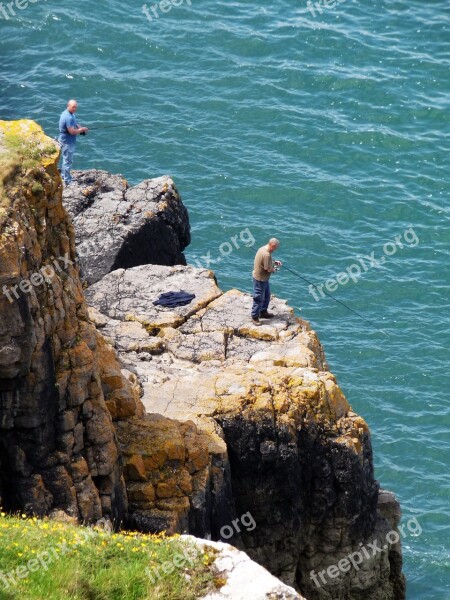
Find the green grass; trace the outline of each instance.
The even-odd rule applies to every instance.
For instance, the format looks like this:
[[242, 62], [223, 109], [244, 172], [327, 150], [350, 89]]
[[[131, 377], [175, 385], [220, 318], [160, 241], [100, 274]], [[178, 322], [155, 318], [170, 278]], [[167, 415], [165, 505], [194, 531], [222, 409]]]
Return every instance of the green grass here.
[[[0, 178], [1, 188], [3, 188], [5, 183], [16, 175], [20, 170], [25, 171], [31, 171], [32, 174], [38, 174], [42, 173], [42, 159], [54, 156], [58, 151], [54, 143], [43, 142], [40, 136], [30, 134], [29, 138], [18, 134], [3, 135], [0, 139]], [[38, 189], [39, 194], [44, 189]]]
[[26, 137], [21, 133], [10, 133], [0, 135], [0, 226], [5, 221], [11, 201], [8, 197], [8, 186], [15, 186], [19, 188], [26, 188], [30, 187], [32, 194], [38, 197], [42, 196], [45, 192], [43, 184], [46, 175], [43, 163], [44, 159], [55, 159], [59, 150], [55, 144], [46, 140], [37, 132], [32, 132]]
[[26, 138], [20, 135], [9, 135], [4, 138], [3, 145], [11, 153], [17, 155], [25, 168], [31, 168], [37, 166], [41, 163], [41, 159], [45, 157], [50, 157], [57, 152], [55, 145], [50, 143], [44, 145], [38, 138], [34, 139]]
[[104, 531], [44, 519], [28, 518], [24, 515], [15, 517], [0, 514], [0, 600], [144, 600], [193, 600], [206, 594], [213, 586], [213, 576], [209, 567], [215, 556], [206, 554], [176, 537], [166, 537], [162, 535], [145, 535], [134, 532], [108, 533]]

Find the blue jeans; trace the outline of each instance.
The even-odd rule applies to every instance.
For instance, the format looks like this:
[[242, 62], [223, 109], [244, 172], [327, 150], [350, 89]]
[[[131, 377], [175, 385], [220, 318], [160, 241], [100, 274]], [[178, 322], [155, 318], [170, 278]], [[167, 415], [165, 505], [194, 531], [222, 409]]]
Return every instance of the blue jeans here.
[[75, 149], [75, 145], [63, 143], [61, 143], [62, 153], [62, 159], [61, 176], [65, 184], [71, 183], [72, 179], [70, 172], [72, 166]]
[[252, 318], [259, 317], [260, 313], [266, 311], [268, 308], [270, 300], [270, 288], [269, 281], [260, 281], [253, 278], [253, 304], [251, 314]]

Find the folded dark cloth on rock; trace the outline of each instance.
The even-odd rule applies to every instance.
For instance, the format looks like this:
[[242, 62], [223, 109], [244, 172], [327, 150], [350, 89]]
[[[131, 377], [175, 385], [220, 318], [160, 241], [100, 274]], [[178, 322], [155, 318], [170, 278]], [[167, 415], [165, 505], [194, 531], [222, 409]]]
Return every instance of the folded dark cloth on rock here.
[[153, 301], [153, 304], [165, 307], [172, 307], [183, 306], [188, 304], [195, 298], [195, 294], [191, 294], [182, 290], [180, 291], [172, 291], [161, 294], [157, 300]]

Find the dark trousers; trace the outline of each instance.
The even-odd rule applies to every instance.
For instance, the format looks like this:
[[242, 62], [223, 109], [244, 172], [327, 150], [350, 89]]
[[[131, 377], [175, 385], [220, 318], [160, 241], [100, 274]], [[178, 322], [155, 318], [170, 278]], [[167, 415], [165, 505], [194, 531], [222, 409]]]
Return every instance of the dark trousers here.
[[254, 318], [259, 317], [260, 313], [266, 311], [268, 308], [270, 300], [270, 288], [269, 281], [260, 281], [253, 278], [253, 303], [251, 315]]

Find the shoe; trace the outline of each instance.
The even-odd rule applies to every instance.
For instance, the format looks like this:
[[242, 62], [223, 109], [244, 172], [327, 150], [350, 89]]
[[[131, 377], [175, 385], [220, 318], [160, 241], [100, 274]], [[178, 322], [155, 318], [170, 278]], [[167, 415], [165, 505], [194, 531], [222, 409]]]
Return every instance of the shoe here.
[[252, 321], [254, 325], [260, 326], [261, 324], [261, 323], [258, 317], [252, 317]]
[[259, 316], [261, 317], [259, 318], [264, 318], [269, 319], [274, 317], [274, 314], [271, 313], [266, 310], [266, 311], [261, 312]]

